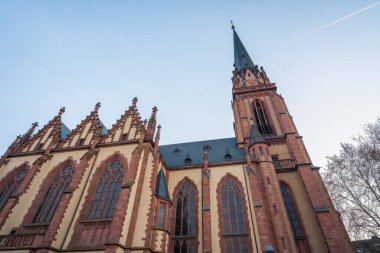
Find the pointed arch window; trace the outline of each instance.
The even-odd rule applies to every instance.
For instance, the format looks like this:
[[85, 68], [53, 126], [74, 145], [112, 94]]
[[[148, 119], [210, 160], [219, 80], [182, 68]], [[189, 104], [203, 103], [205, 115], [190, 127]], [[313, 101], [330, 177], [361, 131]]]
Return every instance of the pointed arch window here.
[[185, 180], [179, 188], [177, 192], [174, 197], [175, 201], [175, 218], [173, 242], [174, 248], [173, 253], [193, 253], [197, 252], [197, 197], [197, 191], [194, 185], [189, 180]]
[[122, 186], [123, 168], [121, 161], [117, 159], [109, 163], [101, 177], [97, 186], [96, 191], [92, 199], [91, 204], [88, 215], [88, 220], [101, 219], [112, 218], [113, 216], [117, 200]]
[[303, 231], [301, 226], [301, 222], [298, 215], [298, 212], [294, 203], [294, 200], [292, 192], [289, 186], [281, 181], [280, 186], [281, 192], [283, 197], [286, 209], [293, 233], [296, 240], [301, 240], [305, 239]]
[[271, 129], [267, 114], [265, 109], [264, 102], [259, 99], [255, 99], [253, 103], [253, 112], [255, 119], [256, 123], [258, 127], [259, 132], [263, 135], [269, 135], [273, 134], [272, 129]]
[[18, 189], [21, 184], [28, 173], [27, 167], [23, 166], [23, 167], [17, 170], [16, 173], [11, 174], [9, 178], [5, 179], [5, 185], [1, 187], [0, 192], [0, 211], [3, 209], [8, 200]]
[[218, 190], [218, 200], [219, 212], [221, 223], [220, 228], [221, 240], [220, 240], [222, 251], [227, 253], [231, 252], [242, 253], [246, 253], [250, 252], [249, 229], [247, 225], [247, 213], [243, 206], [244, 200], [242, 188], [237, 180], [233, 176], [228, 176], [219, 183]]
[[59, 204], [63, 194], [68, 187], [72, 179], [74, 172], [74, 168], [70, 165], [66, 165], [60, 170], [58, 172], [55, 176], [47, 189], [43, 199], [31, 223], [49, 223], [51, 220]]

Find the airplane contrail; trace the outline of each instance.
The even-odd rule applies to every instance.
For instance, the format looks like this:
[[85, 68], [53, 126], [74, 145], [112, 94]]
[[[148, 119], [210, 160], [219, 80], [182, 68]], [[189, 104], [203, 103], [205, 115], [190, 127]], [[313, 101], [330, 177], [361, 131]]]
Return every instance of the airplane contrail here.
[[319, 27], [299, 37], [300, 38], [304, 37], [306, 36], [320, 31], [326, 29], [331, 26], [352, 17], [378, 5], [380, 2], [379, 1], [372, 4], [361, 9], [351, 13], [338, 19], [333, 21], [329, 23]]

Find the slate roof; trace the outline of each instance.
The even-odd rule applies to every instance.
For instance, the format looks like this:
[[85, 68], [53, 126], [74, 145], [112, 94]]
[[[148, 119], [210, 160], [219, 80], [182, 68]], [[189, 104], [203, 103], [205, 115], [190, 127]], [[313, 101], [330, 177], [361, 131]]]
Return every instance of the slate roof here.
[[71, 131], [62, 121], [61, 126], [61, 135], [60, 137], [62, 141], [65, 137], [66, 139], [66, 136], [70, 134]]
[[156, 187], [155, 193], [161, 198], [170, 199], [169, 196], [168, 189], [167, 191], [167, 186], [163, 169], [161, 169], [158, 174], [157, 176]]
[[102, 122], [103, 121], [98, 120], [100, 121], [101, 129], [102, 127], [101, 132], [101, 136], [102, 136], [106, 135], [108, 130]]
[[252, 124], [251, 127], [250, 138], [251, 136], [251, 141], [252, 145], [253, 143], [257, 143], [264, 142], [265, 139], [264, 138], [259, 131], [256, 126]]
[[240, 39], [235, 30], [233, 29], [234, 52], [234, 67], [239, 71], [243, 69], [250, 68], [254, 68], [254, 64], [243, 44]]
[[203, 165], [204, 147], [207, 144], [208, 158], [209, 164], [232, 161], [245, 161], [244, 149], [238, 148], [236, 146], [236, 137], [231, 137], [233, 138], [228, 138], [202, 141], [185, 143], [174, 144], [166, 145], [159, 146], [159, 150], [162, 157], [167, 166], [171, 168], [193, 165]]

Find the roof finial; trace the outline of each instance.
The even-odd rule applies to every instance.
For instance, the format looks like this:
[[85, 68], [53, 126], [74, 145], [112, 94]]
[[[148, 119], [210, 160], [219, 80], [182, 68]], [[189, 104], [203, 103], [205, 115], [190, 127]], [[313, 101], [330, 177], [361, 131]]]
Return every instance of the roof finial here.
[[38, 122], [34, 122], [33, 124], [32, 122], [32, 127], [29, 129], [32, 129], [34, 131], [35, 128], [38, 127]]
[[34, 131], [38, 126], [38, 122], [34, 122], [33, 124], [32, 122], [32, 125], [24, 135], [22, 136], [23, 140], [23, 141], [27, 141], [32, 135]]
[[65, 107], [61, 107], [59, 111], [58, 116], [62, 116], [62, 115], [65, 111]]
[[136, 97], [134, 97], [132, 101], [132, 107], [136, 107], [137, 101], [138, 103], [138, 98]]
[[234, 30], [235, 30], [235, 27], [232, 20], [231, 21], [231, 29]]
[[95, 111], [97, 112], [101, 106], [101, 103], [99, 102], [97, 102], [95, 106]]

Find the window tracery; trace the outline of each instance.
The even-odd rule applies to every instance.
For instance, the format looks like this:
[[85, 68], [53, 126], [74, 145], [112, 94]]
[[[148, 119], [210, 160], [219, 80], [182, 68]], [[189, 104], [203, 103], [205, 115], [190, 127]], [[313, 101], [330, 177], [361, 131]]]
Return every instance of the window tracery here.
[[51, 220], [60, 202], [62, 196], [64, 192], [67, 188], [72, 180], [73, 175], [75, 171], [71, 165], [67, 165], [61, 169], [53, 179], [46, 191], [43, 200], [39, 206], [35, 215], [31, 223], [49, 223]]
[[120, 191], [122, 186], [123, 168], [122, 163], [118, 159], [111, 162], [107, 167], [105, 171], [102, 175], [97, 186], [96, 191], [91, 202], [91, 206], [88, 215], [88, 220], [112, 218], [114, 213], [115, 207], [118, 197]]
[[21, 184], [28, 173], [28, 171], [24, 165], [15, 175], [11, 175], [12, 177], [6, 179], [5, 184], [0, 190], [0, 211], [3, 209], [8, 200], [18, 189]]
[[220, 210], [219, 214], [221, 223], [220, 230], [222, 251], [228, 253], [248, 253], [250, 248], [249, 239], [249, 234], [247, 226], [247, 215], [243, 205], [243, 199], [242, 190], [237, 180], [233, 176], [228, 176], [222, 180], [219, 185], [219, 190], [218, 199]]
[[197, 252], [197, 202], [197, 191], [195, 187], [189, 180], [185, 180], [182, 184], [174, 197], [175, 201], [175, 219], [173, 241], [174, 246], [173, 253], [193, 253]]
[[296, 207], [293, 200], [293, 195], [291, 190], [289, 186], [284, 183], [280, 183], [280, 187], [281, 191], [285, 204], [286, 209], [293, 233], [296, 240], [300, 240], [305, 239], [304, 236], [301, 225], [301, 223], [298, 216]]

